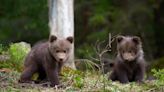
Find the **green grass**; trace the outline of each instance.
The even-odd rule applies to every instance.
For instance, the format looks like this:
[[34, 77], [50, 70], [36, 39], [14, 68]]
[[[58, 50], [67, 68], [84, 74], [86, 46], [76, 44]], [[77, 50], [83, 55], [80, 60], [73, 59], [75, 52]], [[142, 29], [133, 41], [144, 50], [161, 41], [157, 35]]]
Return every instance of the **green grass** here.
[[[106, 74], [104, 78], [101, 74], [94, 72], [83, 72], [71, 70], [67, 71], [67, 73], [61, 73], [63, 74], [61, 77], [61, 83], [63, 87], [61, 88], [44, 87], [40, 84], [20, 84], [17, 82], [19, 78], [21, 72], [11, 71], [8, 73], [0, 73], [0, 92], [24, 92], [22, 91], [29, 92], [45, 92], [64, 91], [68, 92], [81, 91], [94, 91], [105, 92], [103, 91], [110, 92], [153, 92], [160, 92], [164, 91], [164, 86], [163, 79], [159, 79], [150, 81], [145, 81], [144, 83], [140, 84], [132, 82], [132, 83], [125, 84], [121, 84], [118, 82], [112, 82], [109, 80], [107, 80], [107, 76]], [[105, 88], [104, 90], [104, 86], [105, 84]], [[105, 81], [105, 82], [103, 81], [104, 79]], [[159, 72], [158, 73], [159, 75]]]

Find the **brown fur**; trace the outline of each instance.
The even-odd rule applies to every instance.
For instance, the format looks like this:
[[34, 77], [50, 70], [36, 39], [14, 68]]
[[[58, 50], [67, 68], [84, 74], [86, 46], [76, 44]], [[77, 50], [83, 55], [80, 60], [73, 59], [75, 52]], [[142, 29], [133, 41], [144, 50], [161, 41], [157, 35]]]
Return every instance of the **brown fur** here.
[[113, 70], [109, 78], [113, 81], [120, 81], [122, 83], [126, 83], [134, 81], [139, 82], [141, 82], [143, 80], [145, 71], [145, 61], [143, 55], [142, 44], [140, 38], [135, 36], [130, 37], [128, 36], [118, 36], [116, 40], [117, 40], [117, 53], [118, 51], [117, 55], [113, 68]]
[[59, 84], [59, 74], [62, 66], [64, 62], [66, 62], [69, 57], [70, 49], [72, 49], [73, 38], [71, 37], [66, 38], [68, 39], [57, 39], [57, 37], [55, 36], [50, 36], [50, 37], [49, 41], [45, 42], [42, 42], [35, 45], [29, 53], [26, 58], [24, 64], [25, 68], [20, 78], [19, 82], [22, 83], [30, 83], [34, 81], [30, 79], [32, 77], [34, 73], [38, 73], [39, 75], [38, 80], [43, 80], [48, 79], [50, 82], [52, 87]]

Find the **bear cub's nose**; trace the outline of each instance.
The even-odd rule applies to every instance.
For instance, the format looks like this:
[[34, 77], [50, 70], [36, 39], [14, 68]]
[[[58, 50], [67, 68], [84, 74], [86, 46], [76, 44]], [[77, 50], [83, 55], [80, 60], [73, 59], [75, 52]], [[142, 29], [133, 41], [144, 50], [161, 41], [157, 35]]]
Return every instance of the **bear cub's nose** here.
[[59, 61], [63, 61], [62, 57], [60, 60], [59, 58]]

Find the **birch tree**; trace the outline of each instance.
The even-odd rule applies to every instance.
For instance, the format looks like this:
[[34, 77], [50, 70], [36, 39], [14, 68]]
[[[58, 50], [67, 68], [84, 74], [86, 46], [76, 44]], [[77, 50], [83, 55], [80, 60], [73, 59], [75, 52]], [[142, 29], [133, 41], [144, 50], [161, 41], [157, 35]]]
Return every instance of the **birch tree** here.
[[[50, 35], [54, 35], [60, 38], [65, 38], [69, 36], [73, 36], [74, 38], [74, 21], [73, 4], [73, 0], [48, 0], [49, 8], [49, 23], [50, 31]], [[67, 63], [65, 63], [65, 66], [67, 66], [73, 69], [76, 69], [74, 61], [74, 43], [73, 45], [73, 49], [72, 49], [70, 57]]]

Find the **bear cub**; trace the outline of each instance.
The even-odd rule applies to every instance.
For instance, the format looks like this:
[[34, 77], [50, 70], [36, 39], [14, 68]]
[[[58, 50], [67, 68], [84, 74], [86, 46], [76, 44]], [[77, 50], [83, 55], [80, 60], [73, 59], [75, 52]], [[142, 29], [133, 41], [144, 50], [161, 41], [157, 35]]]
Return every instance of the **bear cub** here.
[[66, 63], [68, 59], [70, 54], [70, 50], [72, 49], [73, 37], [69, 37], [61, 39], [60, 39], [53, 35], [51, 35], [49, 39], [49, 41], [45, 42], [41, 42], [35, 45], [31, 50], [27, 56], [24, 63], [24, 68], [25, 66], [23, 73], [21, 75], [19, 82], [22, 83], [28, 83], [35, 82], [31, 79], [33, 75], [33, 74], [38, 73], [39, 76], [38, 77], [37, 81], [40, 81], [48, 79], [49, 82], [50, 80], [51, 86], [59, 85], [59, 74], [62, 66], [65, 61]]
[[110, 79], [113, 81], [118, 81], [122, 83], [126, 83], [135, 81], [136, 82], [142, 82], [144, 77], [145, 69], [145, 62], [143, 53], [142, 44], [140, 38], [136, 36], [119, 36], [116, 38], [117, 44], [117, 55], [114, 64], [112, 72], [109, 78]]

